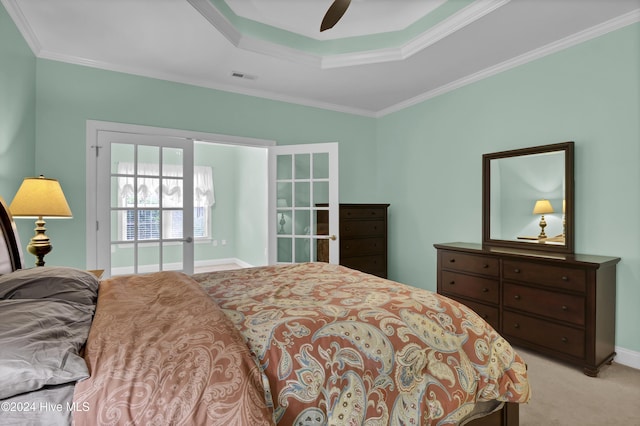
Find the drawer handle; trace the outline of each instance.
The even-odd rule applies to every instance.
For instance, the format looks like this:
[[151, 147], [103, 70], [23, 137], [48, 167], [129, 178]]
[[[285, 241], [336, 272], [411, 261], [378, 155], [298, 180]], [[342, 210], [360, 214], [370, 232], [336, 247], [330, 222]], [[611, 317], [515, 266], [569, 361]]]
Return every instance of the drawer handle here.
[[489, 265], [488, 264], [484, 264], [483, 267], [485, 269], [489, 268]]
[[482, 289], [482, 292], [485, 293], [489, 292], [489, 289], [485, 287], [485, 288]]
[[564, 305], [560, 308], [564, 311], [567, 311], [568, 309], [569, 308], [565, 305]]
[[520, 273], [520, 269], [516, 268], [514, 269], [514, 273]]
[[455, 285], [455, 280], [453, 280], [449, 282], [449, 285]]
[[568, 343], [568, 338], [566, 337], [562, 337], [561, 340], [563, 343]]
[[455, 258], [452, 258], [450, 259], [449, 260], [450, 263], [455, 263]]
[[514, 323], [513, 326], [514, 328], [518, 329], [520, 328], [520, 324], [518, 323]]
[[561, 277], [562, 281], [569, 281], [569, 278], [567, 276], [563, 276]]
[[345, 249], [350, 249], [350, 247], [351, 246], [347, 245], [346, 244]]
[[515, 295], [514, 298], [516, 300], [520, 300], [521, 298], [521, 296], [519, 295]]

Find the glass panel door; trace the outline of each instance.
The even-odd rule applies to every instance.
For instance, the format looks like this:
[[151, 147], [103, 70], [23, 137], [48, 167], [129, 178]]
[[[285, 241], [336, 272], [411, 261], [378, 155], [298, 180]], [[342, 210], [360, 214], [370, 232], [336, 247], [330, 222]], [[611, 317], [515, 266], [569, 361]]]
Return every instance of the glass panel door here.
[[107, 181], [109, 197], [97, 196], [98, 212], [98, 257], [99, 267], [105, 270], [105, 276], [173, 270], [193, 273], [193, 156], [192, 152], [193, 142], [185, 139], [109, 132], [99, 132], [98, 141], [103, 150], [98, 159], [98, 181]]
[[319, 261], [338, 263], [339, 256], [338, 231], [338, 172], [337, 143], [270, 147], [270, 205], [276, 207], [270, 209], [270, 263], [294, 263]]

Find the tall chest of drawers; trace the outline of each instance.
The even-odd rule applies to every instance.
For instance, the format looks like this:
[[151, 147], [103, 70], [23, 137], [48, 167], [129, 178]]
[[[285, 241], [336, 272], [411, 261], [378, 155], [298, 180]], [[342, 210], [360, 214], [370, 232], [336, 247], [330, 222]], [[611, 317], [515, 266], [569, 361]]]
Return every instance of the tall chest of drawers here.
[[514, 345], [535, 350], [550, 356], [581, 366], [587, 375], [597, 376], [600, 367], [615, 357], [616, 266], [620, 259], [616, 257], [554, 254], [523, 250], [482, 248], [479, 244], [461, 243], [435, 244], [437, 250], [438, 292], [463, 303], [473, 309]]
[[[341, 265], [385, 278], [387, 277], [387, 211], [390, 204], [340, 204], [339, 209], [340, 250], [339, 261]], [[328, 261], [328, 250], [320, 246], [320, 244], [326, 244], [326, 241], [319, 240], [318, 261]], [[318, 211], [318, 228], [319, 230], [328, 219], [326, 212]]]

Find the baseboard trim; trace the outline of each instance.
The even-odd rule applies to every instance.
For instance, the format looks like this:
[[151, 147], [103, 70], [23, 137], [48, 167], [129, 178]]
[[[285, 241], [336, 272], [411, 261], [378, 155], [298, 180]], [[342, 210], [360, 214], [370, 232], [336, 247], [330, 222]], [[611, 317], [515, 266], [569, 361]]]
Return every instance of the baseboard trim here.
[[[215, 259], [199, 261], [194, 261], [194, 267], [198, 268], [202, 268], [210, 266], [216, 266], [231, 263], [235, 263], [245, 268], [255, 266], [237, 258], [225, 258], [223, 259]], [[133, 273], [133, 267], [121, 267], [119, 268], [112, 268], [112, 275], [124, 275]], [[139, 268], [138, 273], [149, 273], [156, 272], [160, 269], [158, 265], [147, 265]], [[182, 265], [178, 263], [170, 263], [165, 265], [165, 270], [180, 270]]]
[[196, 268], [200, 267], [215, 266], [232, 263], [235, 263], [239, 265], [244, 268], [255, 266], [238, 258], [225, 258], [221, 259], [215, 259], [196, 261], [193, 263]]
[[615, 347], [616, 354], [614, 362], [636, 369], [640, 369], [640, 352], [634, 351], [620, 347]]

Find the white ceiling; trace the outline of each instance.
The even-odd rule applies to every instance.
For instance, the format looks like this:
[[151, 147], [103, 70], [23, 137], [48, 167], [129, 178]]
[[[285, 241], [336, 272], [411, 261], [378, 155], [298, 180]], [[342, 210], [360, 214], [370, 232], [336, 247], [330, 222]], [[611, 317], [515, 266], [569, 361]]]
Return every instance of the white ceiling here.
[[[212, 6], [214, 0], [1, 0], [37, 57], [78, 64], [369, 116], [381, 116], [469, 83], [636, 22], [640, 22], [640, 0], [477, 0], [457, 14], [397, 45], [339, 54], [310, 52], [290, 45], [279, 45], [235, 26]], [[353, 34], [371, 34], [371, 28], [399, 31], [445, 0], [353, 0], [343, 19], [336, 25], [334, 34], [316, 38], [337, 44]], [[297, 32], [308, 38], [308, 29], [318, 27], [323, 16], [313, 17], [318, 10], [322, 16], [333, 0], [227, 0], [230, 9], [239, 16], [291, 31], [289, 43], [296, 43]], [[232, 77], [233, 72], [245, 74], [251, 78]], [[399, 9], [392, 14], [388, 8], [391, 3]], [[430, 3], [430, 7], [422, 8], [415, 2]]]
[[339, 24], [329, 31], [319, 32], [320, 23], [329, 6], [333, 0], [226, 0], [227, 4], [237, 15], [312, 38], [321, 40], [334, 39], [403, 30], [447, 1], [445, 0], [353, 0], [353, 4], [341, 19]]

